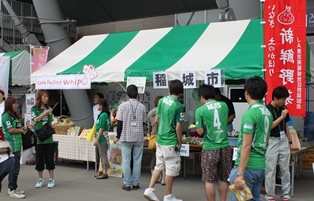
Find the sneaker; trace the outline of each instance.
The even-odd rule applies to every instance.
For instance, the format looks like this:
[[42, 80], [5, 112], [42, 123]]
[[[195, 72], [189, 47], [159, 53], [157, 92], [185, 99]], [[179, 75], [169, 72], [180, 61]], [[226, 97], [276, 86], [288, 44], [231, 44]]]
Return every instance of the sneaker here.
[[38, 179], [38, 180], [35, 187], [37, 188], [41, 188], [43, 185], [43, 179], [39, 178], [41, 179]]
[[49, 188], [53, 188], [55, 185], [55, 181], [53, 179], [49, 179], [47, 187]]
[[[20, 194], [23, 194], [24, 196], [25, 192], [26, 191], [21, 191], [18, 189], [15, 190], [15, 191]], [[14, 192], [14, 190], [10, 191], [10, 189], [8, 189], [8, 195], [9, 195]]]
[[281, 201], [289, 201], [289, 198], [285, 197], [281, 199], [283, 200]]
[[9, 198], [22, 199], [26, 197], [26, 196], [17, 192], [18, 191], [15, 190], [11, 191], [9, 196], [11, 197]]
[[178, 199], [172, 194], [170, 194], [166, 196], [165, 195], [163, 201], [184, 201], [182, 199]]
[[163, 186], [165, 186], [165, 181], [163, 179], [161, 182], [162, 187]]
[[156, 195], [155, 190], [154, 188], [146, 188], [143, 195], [147, 200], [152, 201], [159, 201], [159, 200]]
[[268, 201], [275, 201], [275, 198], [270, 198], [268, 199], [266, 200]]

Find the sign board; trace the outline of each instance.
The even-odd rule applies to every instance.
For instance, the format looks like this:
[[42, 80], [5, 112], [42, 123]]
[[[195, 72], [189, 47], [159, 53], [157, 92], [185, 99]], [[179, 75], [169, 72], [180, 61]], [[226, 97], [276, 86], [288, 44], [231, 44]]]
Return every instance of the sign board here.
[[78, 74], [74, 75], [62, 75], [50, 76], [36, 77], [35, 88], [36, 89], [85, 89], [90, 89], [91, 87], [91, 79], [85, 78], [87, 77], [83, 74]]
[[143, 94], [145, 91], [146, 81], [146, 77], [127, 77], [127, 88], [128, 86], [133, 84], [133, 85], [137, 86], [138, 90], [138, 94]]
[[183, 84], [184, 88], [185, 89], [192, 88], [196, 88], [196, 72], [194, 71], [183, 71], [185, 72], [180, 72], [180, 79]]
[[306, 23], [306, 33], [309, 34], [314, 34], [314, 8], [307, 8], [306, 14], [307, 12]]
[[212, 70], [204, 71], [204, 83], [210, 85], [214, 86], [215, 88], [220, 87], [222, 87], [222, 76], [221, 69], [216, 69], [218, 70]]
[[153, 88], [156, 89], [168, 89], [168, 79], [167, 74], [164, 70], [164, 72], [153, 72]]
[[180, 156], [189, 157], [189, 144], [182, 144], [181, 147], [180, 152]]

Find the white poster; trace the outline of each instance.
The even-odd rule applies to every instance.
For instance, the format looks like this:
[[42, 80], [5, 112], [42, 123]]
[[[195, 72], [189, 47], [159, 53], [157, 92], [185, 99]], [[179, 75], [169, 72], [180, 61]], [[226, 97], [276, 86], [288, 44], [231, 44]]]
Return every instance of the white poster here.
[[182, 81], [184, 88], [184, 89], [195, 88], [196, 88], [196, 72], [194, 71], [183, 71], [185, 72], [180, 72], [180, 80]]
[[10, 57], [8, 56], [0, 56], [0, 73], [1, 77], [0, 82], [0, 90], [4, 91], [5, 95], [6, 98], [8, 94], [9, 79], [10, 65]]
[[35, 87], [37, 90], [40, 89], [90, 89], [91, 87], [91, 79], [87, 78], [84, 74], [77, 74], [75, 75], [61, 75], [42, 77], [36, 77], [36, 80]]
[[26, 113], [24, 116], [24, 125], [27, 126], [33, 124], [32, 117], [31, 119], [31, 114], [30, 113]]
[[180, 156], [189, 157], [189, 144], [182, 144], [181, 147], [180, 152]]
[[234, 147], [233, 150], [233, 154], [232, 159], [234, 162], [237, 158], [237, 154], [238, 150], [237, 152], [237, 147]]
[[204, 71], [204, 83], [210, 85], [211, 85], [217, 88], [218, 87], [222, 87], [222, 74], [220, 69], [216, 69], [218, 70], [212, 70]]
[[31, 94], [27, 94], [25, 95], [26, 105], [26, 113], [31, 113], [31, 108], [35, 105], [36, 101], [36, 94], [34, 93], [29, 93]]
[[167, 74], [164, 70], [164, 72], [153, 72], [153, 88], [156, 89], [168, 89], [168, 79]]
[[145, 91], [146, 81], [146, 77], [127, 77], [127, 88], [128, 86], [133, 84], [133, 85], [137, 86], [138, 90], [138, 94], [143, 94]]

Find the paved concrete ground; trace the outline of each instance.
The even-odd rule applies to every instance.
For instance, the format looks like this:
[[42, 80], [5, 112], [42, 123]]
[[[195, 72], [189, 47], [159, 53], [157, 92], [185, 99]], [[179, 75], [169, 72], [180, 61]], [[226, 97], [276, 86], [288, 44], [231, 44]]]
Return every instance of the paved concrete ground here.
[[[86, 165], [79, 162], [67, 161], [56, 166], [55, 177], [56, 183], [56, 187], [52, 189], [47, 189], [48, 173], [46, 170], [44, 176], [45, 186], [39, 189], [34, 188], [37, 180], [37, 173], [34, 169], [34, 166], [22, 165], [18, 182], [20, 189], [25, 190], [27, 198], [23, 200], [36, 201], [78, 201], [85, 200], [94, 201], [98, 200], [105, 201], [109, 201], [113, 200], [118, 201], [122, 201], [126, 200], [131, 201], [144, 201], [143, 194], [144, 190], [148, 185], [150, 178], [149, 162], [150, 158], [150, 154], [145, 154], [143, 158], [143, 164], [140, 185], [141, 189], [128, 192], [121, 189], [122, 185], [122, 179], [111, 177], [107, 180], [96, 180], [93, 175], [96, 173], [92, 170], [88, 171], [86, 169]], [[187, 170], [187, 174], [185, 180], [180, 177], [175, 178], [174, 185], [174, 194], [185, 201], [202, 201], [206, 200], [204, 190], [204, 186], [201, 180], [201, 176], [199, 164], [197, 164], [195, 176], [190, 168]], [[291, 199], [298, 201], [313, 201], [314, 199], [313, 187], [314, 183], [314, 177], [313, 173], [302, 173], [300, 179], [296, 180], [295, 196]], [[7, 178], [5, 178], [3, 182], [3, 187], [2, 192], [0, 195], [0, 201], [4, 201], [11, 200], [7, 194]], [[162, 200], [164, 195], [165, 187], [158, 184], [156, 184], [156, 188], [159, 199]], [[188, 160], [188, 166], [191, 165], [191, 160]], [[94, 169], [94, 165], [91, 165], [90, 169]], [[278, 196], [276, 200], [280, 200], [280, 196]], [[217, 196], [216, 200], [219, 200]]]

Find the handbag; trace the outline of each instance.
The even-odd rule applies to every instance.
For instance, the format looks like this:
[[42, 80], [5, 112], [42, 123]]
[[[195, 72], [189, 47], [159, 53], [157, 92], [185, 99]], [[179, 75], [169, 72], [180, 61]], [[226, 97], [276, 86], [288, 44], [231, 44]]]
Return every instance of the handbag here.
[[25, 135], [22, 135], [22, 139], [23, 145], [22, 143], [23, 149], [24, 150], [28, 149], [30, 148], [36, 145], [37, 145], [37, 139], [33, 131], [32, 131], [28, 129]]
[[148, 149], [152, 150], [156, 150], [156, 135], [151, 135], [149, 139], [148, 145]]
[[54, 132], [54, 131], [51, 125], [50, 124], [50, 115], [48, 115], [48, 122], [46, 123], [40, 128], [36, 130], [35, 131], [35, 132], [37, 136], [40, 141], [43, 141], [49, 138]]

